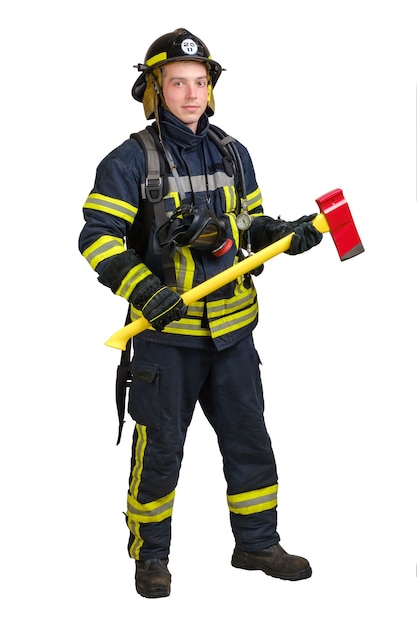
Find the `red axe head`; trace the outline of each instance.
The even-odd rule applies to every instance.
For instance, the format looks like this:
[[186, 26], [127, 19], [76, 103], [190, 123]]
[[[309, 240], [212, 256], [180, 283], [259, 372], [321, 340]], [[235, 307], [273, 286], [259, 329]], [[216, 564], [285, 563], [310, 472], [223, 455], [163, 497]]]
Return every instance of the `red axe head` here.
[[318, 198], [316, 202], [320, 208], [320, 212], [324, 214], [328, 223], [329, 229], [339, 254], [341, 260], [347, 260], [365, 251], [362, 244], [351, 214], [349, 207], [344, 197], [341, 189], [335, 189]]

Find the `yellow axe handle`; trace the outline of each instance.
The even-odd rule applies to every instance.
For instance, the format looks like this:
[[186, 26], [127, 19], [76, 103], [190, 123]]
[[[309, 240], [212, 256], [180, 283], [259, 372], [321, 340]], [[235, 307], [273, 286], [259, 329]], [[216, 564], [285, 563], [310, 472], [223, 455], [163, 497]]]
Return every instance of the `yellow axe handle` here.
[[[242, 275], [248, 273], [268, 260], [277, 255], [288, 250], [290, 246], [293, 234], [290, 234], [230, 267], [181, 295], [184, 303], [188, 306], [199, 300]], [[105, 342], [105, 345], [122, 350], [124, 350], [129, 339], [145, 330], [151, 324], [143, 317], [142, 317], [124, 326], [115, 333]], [[329, 232], [329, 228], [327, 220], [324, 214], [320, 213], [314, 218], [312, 222], [316, 229], [322, 233]]]

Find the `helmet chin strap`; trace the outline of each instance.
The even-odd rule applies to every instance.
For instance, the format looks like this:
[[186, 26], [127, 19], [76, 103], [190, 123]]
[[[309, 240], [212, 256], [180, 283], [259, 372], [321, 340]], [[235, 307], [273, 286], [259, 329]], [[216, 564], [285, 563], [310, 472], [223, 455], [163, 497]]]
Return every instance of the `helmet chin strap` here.
[[[158, 78], [152, 73], [152, 86], [155, 94], [154, 103], [154, 113], [156, 124], [157, 124], [159, 140], [163, 151], [169, 164], [170, 169], [176, 180], [180, 197], [182, 201], [185, 201], [186, 195], [184, 191], [178, 175], [176, 166], [170, 154], [164, 144], [162, 137], [158, 103], [160, 102], [161, 106], [166, 110], [171, 111], [166, 104], [163, 94], [162, 87], [159, 83]], [[159, 79], [162, 84], [162, 71], [160, 69]]]

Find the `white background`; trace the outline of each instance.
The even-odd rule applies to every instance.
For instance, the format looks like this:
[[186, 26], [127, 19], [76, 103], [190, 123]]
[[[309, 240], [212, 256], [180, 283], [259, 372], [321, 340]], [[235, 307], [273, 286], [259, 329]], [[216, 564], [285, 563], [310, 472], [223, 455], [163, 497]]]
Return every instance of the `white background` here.
[[[416, 161], [416, 39], [414, 1], [288, 1], [187, 3], [91, 0], [71, 3], [15, 2], [2, 10], [1, 65], [2, 343], [1, 496], [1, 621], [8, 626], [35, 623], [46, 625], [156, 623], [269, 622], [290, 626], [316, 622], [325, 626], [378, 623], [415, 624], [417, 584], [415, 406], [416, 337], [415, 322]], [[294, 584], [230, 567], [232, 546], [220, 458], [213, 434], [198, 410], [189, 433], [175, 507], [170, 565], [173, 576], [172, 596], [161, 600], [143, 600], [134, 590], [134, 567], [127, 555], [127, 531], [124, 520], [132, 425], [128, 420], [121, 445], [116, 448], [117, 420], [114, 402], [114, 378], [120, 352], [103, 344], [124, 322], [126, 305], [101, 286], [77, 249], [77, 239], [83, 223], [81, 210], [101, 158], [146, 123], [141, 106], [129, 96], [137, 71], [152, 40], [178, 27], [185, 27], [205, 40], [213, 57], [227, 69], [216, 87], [216, 123], [241, 140], [252, 154], [267, 214], [291, 219], [318, 210], [314, 199], [335, 188], [342, 188], [367, 252], [341, 264], [329, 234], [319, 247], [300, 257], [282, 255], [270, 261], [257, 282], [262, 316], [255, 337], [262, 361], [267, 423], [276, 453], [280, 478], [279, 529], [284, 549], [310, 558], [313, 578]]]

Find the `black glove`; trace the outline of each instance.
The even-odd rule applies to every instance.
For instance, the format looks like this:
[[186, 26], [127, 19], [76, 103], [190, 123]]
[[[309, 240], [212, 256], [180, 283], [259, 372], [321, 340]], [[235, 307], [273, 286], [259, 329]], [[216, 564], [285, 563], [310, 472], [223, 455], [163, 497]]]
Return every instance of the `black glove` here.
[[307, 216], [303, 216], [293, 221], [288, 221], [286, 222], [293, 230], [298, 226], [304, 223], [309, 222], [310, 222], [316, 217], [317, 213], [313, 213], [313, 214]]
[[256, 252], [295, 231], [291, 224], [283, 220], [278, 219], [276, 220], [268, 216], [260, 216], [255, 218], [254, 218], [250, 228], [250, 239], [253, 251]]
[[183, 317], [187, 311], [187, 307], [180, 296], [167, 286], [164, 286], [156, 276], [151, 275], [140, 282], [138, 286], [133, 290], [130, 302], [141, 311], [146, 320], [152, 325], [154, 329], [161, 332], [167, 324], [173, 321], [177, 321]]
[[267, 216], [261, 216], [254, 219], [250, 229], [250, 233], [253, 250], [256, 252], [265, 247], [294, 232], [290, 247], [286, 252], [291, 255], [302, 253], [321, 242], [323, 235], [313, 225], [311, 222], [317, 213], [305, 216], [293, 221], [287, 221], [279, 219], [275, 220]]
[[305, 216], [293, 222], [289, 222], [293, 227], [294, 233], [290, 247], [286, 252], [288, 255], [296, 255], [302, 253], [319, 244], [323, 238], [323, 234], [315, 228], [311, 221], [315, 216], [315, 214], [309, 216]]

